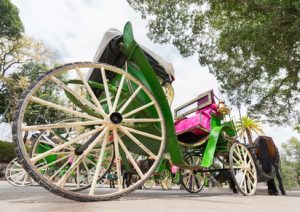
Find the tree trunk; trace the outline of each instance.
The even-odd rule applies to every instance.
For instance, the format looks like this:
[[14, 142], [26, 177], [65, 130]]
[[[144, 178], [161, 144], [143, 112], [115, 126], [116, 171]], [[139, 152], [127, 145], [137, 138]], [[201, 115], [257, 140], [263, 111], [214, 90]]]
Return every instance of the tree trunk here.
[[253, 145], [253, 143], [250, 130], [247, 128], [246, 127], [246, 132], [248, 139], [250, 145]]

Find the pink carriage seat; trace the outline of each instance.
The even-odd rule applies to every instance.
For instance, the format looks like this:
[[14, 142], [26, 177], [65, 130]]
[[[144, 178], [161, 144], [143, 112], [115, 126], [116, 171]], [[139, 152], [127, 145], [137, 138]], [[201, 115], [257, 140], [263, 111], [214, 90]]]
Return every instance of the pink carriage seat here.
[[[175, 128], [177, 136], [180, 142], [189, 143], [202, 140], [200, 139], [205, 137], [209, 134], [211, 126], [210, 122], [212, 113], [218, 114], [217, 110], [217, 106], [214, 100], [213, 92], [212, 90], [200, 95], [195, 99], [186, 104], [181, 107], [176, 111], [183, 110], [185, 105], [186, 108], [195, 103], [195, 108], [191, 109], [178, 117], [177, 121], [175, 121]], [[175, 114], [176, 117], [176, 112]]]
[[216, 104], [214, 104], [210, 106], [212, 107], [208, 107], [198, 110], [193, 116], [186, 118], [185, 118], [177, 122], [176, 122], [175, 126], [176, 132], [178, 134], [184, 133], [183, 132], [191, 130], [194, 134], [199, 135], [204, 134], [210, 131], [210, 124], [211, 114], [214, 110]]

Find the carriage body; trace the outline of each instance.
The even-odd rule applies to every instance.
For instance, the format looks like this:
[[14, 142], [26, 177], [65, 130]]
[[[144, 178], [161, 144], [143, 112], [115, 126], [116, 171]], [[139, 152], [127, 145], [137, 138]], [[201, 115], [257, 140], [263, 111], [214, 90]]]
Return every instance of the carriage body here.
[[[231, 162], [230, 171], [235, 175], [236, 169], [250, 169], [251, 155], [241, 144], [235, 145], [235, 129], [232, 121], [225, 121], [223, 112], [216, 103], [212, 90], [200, 95], [189, 103], [185, 104], [175, 111], [175, 123], [170, 107], [174, 94], [171, 84], [174, 79], [174, 73], [171, 65], [154, 53], [138, 44], [134, 39], [131, 23], [127, 23], [124, 28], [123, 34], [115, 30], [109, 31], [104, 37], [97, 51], [93, 63], [83, 62], [68, 64], [55, 68], [46, 73], [34, 82], [23, 94], [19, 102], [13, 125], [13, 138], [16, 145], [16, 151], [21, 164], [31, 177], [43, 187], [56, 194], [73, 200], [88, 201], [108, 200], [120, 197], [136, 189], [149, 179], [159, 165], [164, 153], [169, 153], [172, 163], [181, 168], [183, 173], [195, 174], [205, 172], [211, 167], [216, 156], [223, 153], [230, 157], [226, 162]], [[23, 142], [24, 132], [32, 133], [36, 131], [47, 134], [47, 139], [36, 139], [34, 150], [29, 154]], [[96, 189], [98, 183], [103, 180], [106, 175], [112, 172], [117, 174], [117, 189]], [[137, 174], [139, 179], [126, 187], [122, 186], [124, 170]], [[150, 157], [155, 160], [147, 170], [142, 170], [137, 163], [145, 157]], [[33, 119], [33, 112], [44, 114], [55, 114], [54, 118], [48, 120], [38, 119]], [[199, 152], [200, 160], [192, 163], [190, 151]], [[65, 186], [70, 182], [69, 178], [75, 178], [75, 189]], [[189, 107], [192, 103], [196, 103], [196, 107], [180, 114], [180, 111]], [[81, 186], [82, 176], [89, 179], [85, 185]], [[249, 194], [253, 194], [256, 185], [253, 185]], [[243, 194], [247, 194], [247, 184]], [[233, 154], [238, 154], [239, 158], [233, 162], [237, 158]], [[88, 188], [88, 193], [81, 191]], [[40, 150], [43, 145], [48, 148]], [[225, 169], [229, 172], [229, 165]], [[196, 182], [197, 190], [200, 186]]]
[[[124, 36], [130, 36], [130, 34], [125, 34], [115, 29], [110, 29], [105, 33], [94, 57], [93, 61], [95, 62], [109, 64], [119, 68], [126, 69], [127, 72], [143, 83], [146, 87], [150, 88], [149, 81], [143, 72], [144, 66], [143, 64], [137, 64], [136, 60], [128, 55], [128, 51], [132, 52], [132, 48], [128, 50], [124, 48]], [[174, 97], [174, 91], [171, 85], [174, 79], [174, 71], [172, 65], [155, 53], [145, 47], [139, 47], [146, 58], [157, 78], [158, 82], [163, 90], [169, 106], [172, 102]], [[137, 94], [136, 98], [133, 101], [124, 111], [124, 113], [131, 111], [138, 107], [138, 105], [145, 105], [149, 104], [151, 100], [142, 92]], [[158, 135], [161, 130], [159, 125], [156, 123], [148, 123], [146, 124], [140, 123], [136, 125], [136, 129], [145, 131], [154, 135]], [[152, 152], [157, 152], [159, 148], [159, 144], [155, 143], [152, 139], [146, 138], [142, 138], [137, 134], [137, 139], [141, 140]], [[129, 94], [121, 96], [119, 102], [125, 101], [133, 91], [137, 89], [136, 85], [124, 82], [123, 90]], [[91, 69], [87, 76], [88, 80], [93, 82], [102, 83], [102, 77], [98, 70]], [[152, 118], [158, 118], [158, 113], [150, 107], [136, 114], [131, 118], [138, 118], [145, 117], [145, 114], [149, 114]], [[128, 149], [132, 152], [143, 154], [142, 150], [136, 146], [128, 144], [131, 142], [125, 136], [124, 141]], [[109, 83], [113, 90], [117, 91], [117, 84], [121, 81], [120, 76], [110, 76], [113, 80]], [[93, 89], [94, 92], [99, 99], [101, 95], [106, 96], [102, 89]], [[108, 111], [107, 103], [102, 106]]]

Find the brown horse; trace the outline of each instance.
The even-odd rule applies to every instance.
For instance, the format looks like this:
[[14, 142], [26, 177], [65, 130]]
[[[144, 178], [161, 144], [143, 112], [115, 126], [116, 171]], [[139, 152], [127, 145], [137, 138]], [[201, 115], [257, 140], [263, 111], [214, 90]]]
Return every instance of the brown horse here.
[[284, 189], [280, 172], [280, 156], [278, 150], [271, 137], [265, 136], [260, 136], [254, 141], [255, 147], [255, 152], [254, 156], [256, 156], [258, 160], [257, 166], [258, 168], [258, 180], [261, 182], [267, 181], [268, 189], [268, 193], [271, 195], [278, 195], [278, 191], [274, 180], [275, 174], [276, 176], [279, 184], [279, 188], [282, 194], [282, 195], [286, 195], [285, 189]]

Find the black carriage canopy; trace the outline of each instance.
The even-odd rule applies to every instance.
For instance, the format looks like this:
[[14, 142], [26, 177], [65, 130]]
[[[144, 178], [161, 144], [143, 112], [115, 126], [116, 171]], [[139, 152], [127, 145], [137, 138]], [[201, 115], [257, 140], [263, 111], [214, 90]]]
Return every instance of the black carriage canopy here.
[[[114, 29], [109, 29], [111, 30], [106, 31], [101, 41], [93, 60], [93, 62], [97, 62], [104, 63], [115, 66], [119, 68], [123, 67], [126, 61], [127, 57], [121, 51], [120, 45], [123, 41], [123, 37], [122, 33], [118, 30]], [[174, 70], [172, 64], [166, 61], [158, 55], [145, 47], [139, 44], [142, 49], [143, 49], [144, 53], [149, 61], [157, 76], [162, 79], [163, 86], [167, 82], [171, 84], [174, 80]], [[100, 71], [91, 70], [88, 75], [89, 80], [98, 82], [102, 79]], [[95, 94], [97, 95], [99, 91], [94, 90]], [[107, 78], [114, 77], [112, 76], [107, 76]]]

